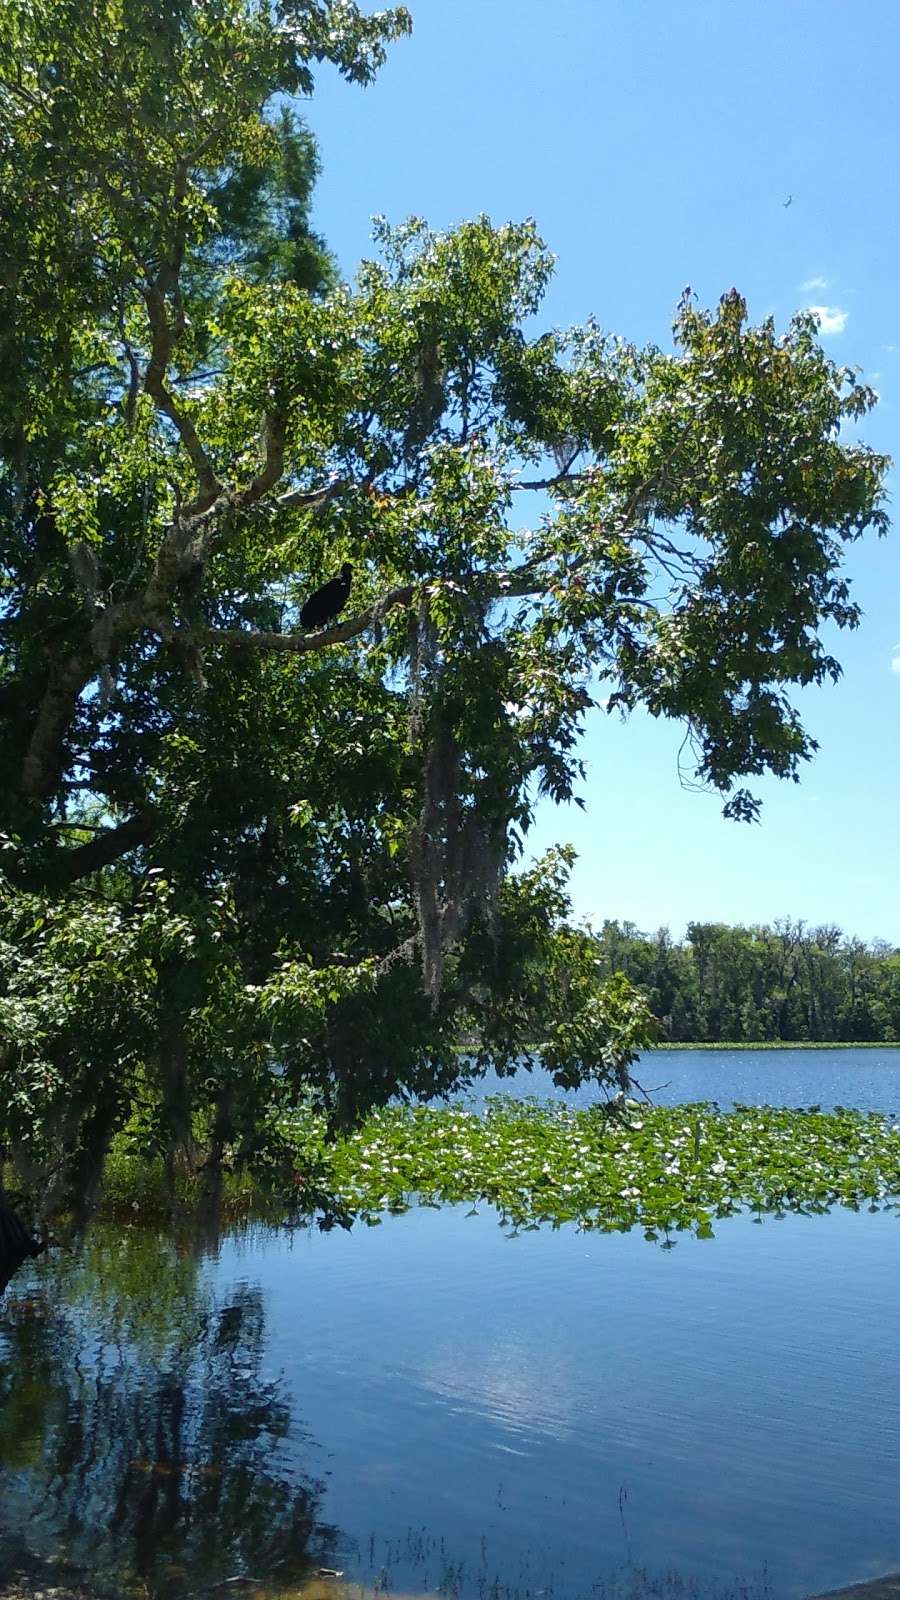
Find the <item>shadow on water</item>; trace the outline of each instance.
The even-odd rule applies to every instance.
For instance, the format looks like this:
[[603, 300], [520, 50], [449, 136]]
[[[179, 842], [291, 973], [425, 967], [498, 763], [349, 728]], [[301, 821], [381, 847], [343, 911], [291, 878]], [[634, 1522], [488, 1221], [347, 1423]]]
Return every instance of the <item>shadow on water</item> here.
[[261, 1294], [246, 1284], [219, 1300], [205, 1283], [202, 1262], [185, 1243], [132, 1230], [117, 1236], [104, 1229], [90, 1237], [65, 1273], [39, 1267], [21, 1287], [13, 1283], [0, 1307], [0, 1578], [41, 1568], [45, 1579], [82, 1580], [96, 1594], [178, 1598], [246, 1574], [278, 1574], [284, 1583], [299, 1579], [329, 1555], [334, 1535], [316, 1519], [322, 1485], [295, 1470], [287, 1443], [292, 1420], [280, 1386], [264, 1374], [265, 1327]]

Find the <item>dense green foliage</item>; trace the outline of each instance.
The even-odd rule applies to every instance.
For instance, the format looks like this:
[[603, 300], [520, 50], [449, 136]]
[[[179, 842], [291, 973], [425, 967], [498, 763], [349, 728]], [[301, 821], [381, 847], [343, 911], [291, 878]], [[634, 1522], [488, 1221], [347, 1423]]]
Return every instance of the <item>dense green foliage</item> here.
[[674, 942], [665, 927], [653, 935], [641, 934], [632, 924], [605, 923], [597, 939], [606, 971], [625, 973], [644, 995], [662, 1026], [661, 1041], [731, 1042], [900, 1041], [900, 951], [880, 942], [868, 945], [833, 926], [813, 928], [787, 920], [770, 927], [691, 923], [684, 943]]
[[[224, 1162], [283, 1165], [282, 1119], [306, 1092], [340, 1125], [400, 1093], [428, 1097], [456, 1080], [461, 1029], [479, 1038], [478, 1066], [510, 1067], [536, 1039], [557, 1081], [627, 1084], [629, 1063], [654, 1034], [643, 1000], [623, 975], [605, 973], [592, 939], [568, 923], [565, 850], [517, 872], [536, 797], [571, 798], [583, 715], [600, 694], [622, 715], [639, 705], [687, 724], [698, 778], [718, 790], [731, 817], [757, 814], [743, 781], [766, 771], [794, 779], [813, 750], [789, 691], [839, 674], [820, 629], [858, 622], [842, 567], [844, 545], [883, 526], [884, 458], [840, 433], [874, 404], [873, 392], [823, 354], [812, 316], [752, 326], [736, 289], [708, 313], [686, 295], [676, 313], [673, 350], [638, 349], [588, 323], [567, 333], [531, 331], [553, 263], [531, 222], [494, 227], [485, 217], [438, 236], [419, 220], [376, 230], [379, 256], [343, 285], [307, 224], [315, 152], [284, 100], [309, 90], [318, 60], [365, 84], [409, 21], [402, 8], [367, 19], [348, 0], [96, 0], [0, 0], [0, 202], [4, 254], [0, 410], [0, 1145], [46, 1210], [67, 1196], [88, 1203], [115, 1132], [127, 1123], [171, 1171], [202, 1143], [211, 1184]], [[299, 629], [303, 597], [347, 559], [356, 573], [348, 614], [322, 634]], [[530, 526], [522, 496], [541, 493]]]

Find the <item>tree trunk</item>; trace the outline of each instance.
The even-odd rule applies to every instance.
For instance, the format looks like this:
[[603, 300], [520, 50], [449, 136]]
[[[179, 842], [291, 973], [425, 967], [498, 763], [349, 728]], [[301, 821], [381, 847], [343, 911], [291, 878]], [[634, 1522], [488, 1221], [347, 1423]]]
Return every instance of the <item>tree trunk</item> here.
[[3, 1294], [10, 1280], [25, 1260], [38, 1256], [46, 1249], [46, 1245], [32, 1237], [23, 1222], [0, 1196], [0, 1297]]
[[105, 1161], [118, 1118], [119, 1108], [112, 1092], [108, 1088], [82, 1123], [80, 1133], [80, 1148], [70, 1168], [69, 1180], [70, 1200], [76, 1229], [81, 1230], [85, 1228], [95, 1212], [99, 1197]]

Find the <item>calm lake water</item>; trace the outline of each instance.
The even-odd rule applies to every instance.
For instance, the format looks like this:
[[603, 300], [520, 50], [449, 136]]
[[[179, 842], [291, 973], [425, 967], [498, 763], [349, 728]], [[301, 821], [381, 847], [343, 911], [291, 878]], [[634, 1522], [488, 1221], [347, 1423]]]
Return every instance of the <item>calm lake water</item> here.
[[[17, 1277], [0, 1304], [0, 1575], [31, 1559], [65, 1563], [105, 1594], [186, 1599], [239, 1575], [267, 1581], [218, 1593], [339, 1595], [348, 1583], [382, 1591], [509, 1600], [742, 1594], [792, 1600], [900, 1567], [900, 1221], [890, 1213], [726, 1220], [706, 1243], [685, 1237], [668, 1253], [634, 1235], [581, 1235], [570, 1228], [506, 1237], [489, 1210], [420, 1210], [347, 1234], [251, 1227], [221, 1239], [156, 1235], [141, 1228], [96, 1227], [79, 1252]], [[645, 1085], [670, 1084], [657, 1098], [861, 1106], [900, 1112], [900, 1051], [664, 1054], [643, 1065]], [[344, 1572], [303, 1589], [309, 1563]]]
[[[900, 1046], [869, 1049], [746, 1051], [665, 1051], [643, 1055], [634, 1073], [655, 1103], [666, 1104], [715, 1099], [724, 1110], [736, 1104], [805, 1107], [818, 1103], [825, 1109], [838, 1105], [900, 1114]], [[491, 1073], [468, 1096], [477, 1103], [488, 1094], [502, 1093], [560, 1099], [574, 1105], [588, 1104], [599, 1098], [595, 1088], [563, 1093], [555, 1087], [548, 1073], [538, 1069], [501, 1080]]]

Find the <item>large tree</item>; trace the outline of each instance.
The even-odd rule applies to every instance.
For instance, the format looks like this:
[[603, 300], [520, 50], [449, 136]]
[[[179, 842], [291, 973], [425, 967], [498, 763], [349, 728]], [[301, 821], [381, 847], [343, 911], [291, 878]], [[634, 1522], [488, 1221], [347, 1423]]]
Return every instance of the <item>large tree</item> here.
[[[288, 106], [323, 59], [365, 83], [408, 20], [400, 9], [367, 19], [345, 0], [95, 0], [2, 0], [2, 383], [0, 387], [0, 748], [4, 843], [0, 940], [0, 1144], [45, 1206], [93, 1196], [109, 1141], [125, 1121], [170, 1162], [203, 1131], [209, 1159], [276, 1160], [283, 1111], [310, 1091], [340, 1121], [399, 1092], [432, 1095], [459, 1080], [461, 1032], [479, 1041], [465, 1070], [511, 1065], [537, 1042], [558, 1080], [626, 1083], [636, 1049], [650, 1037], [648, 1013], [626, 979], [606, 976], [590, 936], [567, 921], [567, 851], [514, 871], [537, 797], [572, 798], [584, 714], [600, 698], [623, 714], [638, 705], [687, 724], [697, 779], [719, 790], [731, 817], [756, 816], [744, 779], [767, 771], [792, 779], [815, 748], [789, 698], [791, 687], [838, 677], [820, 630], [858, 622], [842, 566], [845, 543], [883, 526], [884, 458], [840, 432], [873, 405], [873, 392], [823, 354], [812, 316], [752, 327], [736, 289], [708, 313], [687, 293], [676, 311], [673, 350], [638, 349], [588, 323], [569, 332], [531, 332], [553, 262], [531, 222], [493, 227], [485, 217], [438, 235], [419, 220], [377, 229], [378, 256], [341, 284], [307, 221], [315, 152]], [[313, 633], [300, 626], [302, 600], [346, 561], [354, 567], [350, 603], [336, 623]]]

